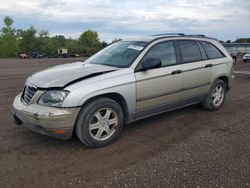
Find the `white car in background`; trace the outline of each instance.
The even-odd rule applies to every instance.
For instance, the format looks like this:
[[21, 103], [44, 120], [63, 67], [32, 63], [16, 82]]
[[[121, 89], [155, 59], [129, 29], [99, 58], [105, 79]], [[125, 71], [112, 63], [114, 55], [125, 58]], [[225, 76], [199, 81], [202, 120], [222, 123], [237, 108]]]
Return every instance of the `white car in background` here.
[[245, 54], [243, 57], [243, 62], [245, 62], [249, 61], [250, 63], [250, 54]]

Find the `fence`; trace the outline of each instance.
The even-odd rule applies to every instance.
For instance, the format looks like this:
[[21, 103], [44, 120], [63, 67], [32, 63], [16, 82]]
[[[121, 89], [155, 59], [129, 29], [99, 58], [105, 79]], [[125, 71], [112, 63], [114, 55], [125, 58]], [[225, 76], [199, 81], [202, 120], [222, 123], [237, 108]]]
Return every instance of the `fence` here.
[[240, 53], [250, 53], [250, 43], [222, 43], [222, 45], [226, 48], [231, 50], [229, 51], [234, 51]]

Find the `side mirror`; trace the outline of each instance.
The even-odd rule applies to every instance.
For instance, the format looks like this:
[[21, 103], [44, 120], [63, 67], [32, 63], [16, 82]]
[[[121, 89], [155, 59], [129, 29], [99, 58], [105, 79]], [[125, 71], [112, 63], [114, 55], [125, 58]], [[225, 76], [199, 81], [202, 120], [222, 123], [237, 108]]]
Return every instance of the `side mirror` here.
[[161, 60], [157, 58], [149, 58], [145, 60], [142, 64], [142, 69], [140, 70], [145, 71], [150, 69], [159, 68], [160, 68], [162, 63], [161, 64]]

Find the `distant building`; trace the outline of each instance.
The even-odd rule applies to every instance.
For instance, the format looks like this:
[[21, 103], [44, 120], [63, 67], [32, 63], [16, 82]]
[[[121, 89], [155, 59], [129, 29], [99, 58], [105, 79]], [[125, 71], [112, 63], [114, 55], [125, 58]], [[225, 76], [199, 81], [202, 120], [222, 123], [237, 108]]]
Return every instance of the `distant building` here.
[[222, 43], [223, 46], [229, 51], [234, 51], [240, 53], [250, 53], [250, 43]]

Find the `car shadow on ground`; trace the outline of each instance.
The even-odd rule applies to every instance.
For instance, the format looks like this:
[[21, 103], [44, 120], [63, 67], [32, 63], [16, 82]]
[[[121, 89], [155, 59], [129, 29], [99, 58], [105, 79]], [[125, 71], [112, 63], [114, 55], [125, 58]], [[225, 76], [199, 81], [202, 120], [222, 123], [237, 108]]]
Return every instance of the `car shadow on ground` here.
[[[186, 139], [192, 135], [197, 131], [202, 128], [202, 118], [193, 118], [209, 112], [204, 111], [199, 105], [194, 105], [192, 106], [164, 113], [138, 121], [128, 125], [126, 125], [123, 133], [121, 137], [114, 143], [110, 145], [103, 148], [98, 148], [98, 150], [103, 150], [104, 148], [108, 148], [108, 150], [116, 150], [120, 148], [127, 148], [132, 147], [139, 144], [148, 143], [152, 142], [152, 146], [155, 145], [161, 146], [165, 148], [172, 145], [182, 141]], [[66, 140], [61, 140], [36, 133], [30, 131], [26, 129], [20, 132], [20, 133], [26, 145], [37, 147], [46, 147], [52, 150], [56, 148], [64, 150], [72, 148], [76, 150], [89, 150], [89, 148], [85, 146], [77, 139], [76, 135], [73, 136], [72, 139]]]

